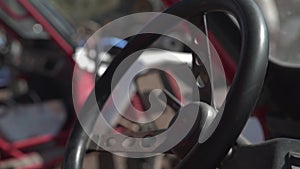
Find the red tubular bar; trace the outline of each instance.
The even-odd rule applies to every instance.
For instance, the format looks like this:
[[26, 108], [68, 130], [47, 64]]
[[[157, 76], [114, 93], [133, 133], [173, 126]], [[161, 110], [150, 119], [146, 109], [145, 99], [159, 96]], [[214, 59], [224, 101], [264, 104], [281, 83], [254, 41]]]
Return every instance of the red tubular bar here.
[[141, 96], [140, 98], [139, 94], [135, 94], [131, 100], [131, 103], [134, 107], [136, 109], [139, 111], [144, 111], [144, 107], [142, 103]]
[[169, 7], [170, 6], [179, 1], [177, 0], [162, 0], [165, 5]]
[[23, 15], [18, 14], [11, 10], [11, 8], [7, 6], [3, 0], [0, 0], [0, 8], [2, 8], [2, 10], [6, 12], [9, 16], [16, 20], [21, 20], [27, 18], [29, 16], [28, 13], [27, 13]]
[[22, 149], [41, 144], [46, 143], [54, 139], [56, 137], [52, 135], [44, 135], [42, 136], [35, 137], [28, 139], [23, 140], [16, 142], [12, 143], [11, 145], [16, 148], [18, 149]]
[[225, 73], [227, 82], [230, 84], [232, 83], [235, 73], [237, 68], [235, 63], [232, 59], [228, 53], [221, 45], [216, 39], [214, 35], [210, 32], [209, 31], [208, 36], [209, 38], [217, 52], [219, 53], [222, 64], [224, 68]]
[[59, 141], [59, 139], [66, 138], [68, 137], [69, 131], [63, 131], [56, 135], [44, 135], [35, 137], [28, 139], [23, 140], [12, 143], [11, 146], [15, 147], [13, 148], [22, 149], [29, 148], [29, 147], [43, 144], [53, 140], [55, 140]]
[[24, 156], [24, 153], [19, 150], [10, 144], [6, 142], [6, 141], [1, 138], [0, 139], [0, 149], [2, 150], [9, 155], [15, 158], [20, 158]]

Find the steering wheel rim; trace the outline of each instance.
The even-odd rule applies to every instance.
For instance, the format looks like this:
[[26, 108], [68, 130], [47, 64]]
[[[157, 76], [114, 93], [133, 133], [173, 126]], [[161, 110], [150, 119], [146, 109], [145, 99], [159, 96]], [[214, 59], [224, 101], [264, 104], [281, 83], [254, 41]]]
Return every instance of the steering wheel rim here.
[[[222, 12], [231, 13], [237, 20], [240, 26], [242, 41], [240, 57], [241, 57], [233, 83], [226, 97], [223, 114], [218, 125], [210, 137], [203, 143], [197, 143], [189, 153], [183, 159], [176, 168], [188, 168], [192, 169], [197, 167], [196, 163], [207, 169], [213, 169], [218, 165], [235, 142], [242, 130], [256, 103], [263, 85], [264, 79], [266, 72], [268, 60], [268, 34], [266, 25], [263, 16], [255, 2], [251, 0], [183, 0], [163, 12], [188, 20], [200, 13], [221, 11]], [[87, 143], [89, 138], [82, 127], [80, 123], [92, 124], [97, 115], [95, 108], [91, 107], [89, 112], [80, 113], [81, 122], [77, 121], [70, 136], [63, 165], [64, 169], [81, 169], [86, 148]], [[101, 91], [101, 98], [98, 98], [100, 110], [111, 92], [111, 87], [110, 83], [115, 69], [127, 56], [136, 51], [146, 47], [159, 37], [157, 35], [138, 35], [129, 41], [127, 45], [119, 55], [113, 61], [107, 70], [99, 80], [94, 90]], [[159, 23], [159, 16], [157, 21], [155, 18], [150, 24]], [[89, 103], [83, 106], [89, 108]], [[87, 103], [92, 98], [88, 97]], [[89, 128], [84, 129], [89, 130]]]

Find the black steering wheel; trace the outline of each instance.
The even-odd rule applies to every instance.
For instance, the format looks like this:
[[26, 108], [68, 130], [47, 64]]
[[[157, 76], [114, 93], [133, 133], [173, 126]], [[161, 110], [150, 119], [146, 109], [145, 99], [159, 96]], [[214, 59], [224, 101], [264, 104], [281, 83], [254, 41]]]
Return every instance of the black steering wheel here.
[[[184, 157], [176, 168], [190, 168], [188, 169], [199, 168], [212, 169], [217, 167], [229, 150], [235, 143], [246, 123], [253, 109], [260, 94], [263, 84], [266, 72], [268, 60], [268, 34], [265, 22], [263, 16], [254, 0], [182, 0], [163, 12], [189, 20], [200, 14], [211, 12], [222, 12], [229, 13], [235, 17], [239, 23], [242, 40], [240, 60], [234, 80], [230, 89], [226, 97], [226, 101], [224, 105], [224, 110], [218, 125], [210, 137], [203, 143], [199, 143], [195, 144], [189, 153]], [[88, 112], [80, 112], [81, 122], [77, 121], [70, 136], [66, 151], [63, 167], [65, 169], [82, 169], [83, 159], [86, 152], [86, 148], [89, 138], [85, 131], [91, 129], [97, 116], [95, 109], [91, 108]], [[143, 35], [137, 35], [129, 41], [127, 45], [110, 65], [106, 72], [98, 81], [94, 90], [101, 94], [97, 99], [100, 111], [111, 93], [111, 84], [113, 75], [116, 68], [125, 58], [134, 52], [145, 48], [155, 41], [160, 35], [148, 34]], [[161, 26], [170, 27], [173, 25], [167, 25], [159, 21], [160, 17], [158, 17], [148, 24], [161, 24]], [[88, 111], [89, 105], [90, 97], [83, 109]], [[88, 126], [84, 131], [81, 125], [83, 123]]]

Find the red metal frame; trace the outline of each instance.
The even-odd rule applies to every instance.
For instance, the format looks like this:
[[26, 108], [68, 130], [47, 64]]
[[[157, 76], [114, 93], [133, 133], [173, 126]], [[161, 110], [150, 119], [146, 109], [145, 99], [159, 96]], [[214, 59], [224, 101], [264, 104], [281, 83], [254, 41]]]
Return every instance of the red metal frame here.
[[[67, 129], [63, 130], [56, 135], [45, 135], [34, 137], [27, 139], [11, 143], [1, 138], [0, 139], [0, 152], [8, 158], [4, 159], [0, 159], [0, 162], [4, 160], [5, 161], [11, 159], [19, 159], [32, 154], [27, 152], [23, 150], [25, 150], [32, 147], [48, 143], [53, 140], [57, 145], [63, 146], [65, 144], [70, 132], [71, 124]], [[24, 8], [28, 13], [25, 15], [19, 15], [13, 12], [4, 2], [0, 0], [0, 8], [6, 12], [14, 19], [19, 20], [25, 19], [31, 15], [36, 21], [40, 23], [49, 34], [52, 38], [62, 49], [65, 53], [72, 65], [74, 65], [74, 61], [72, 57], [74, 50], [72, 46], [60, 35], [57, 31], [39, 12], [36, 8], [32, 6], [29, 1], [25, 0], [17, 0]], [[21, 169], [29, 169], [48, 168], [57, 165], [62, 161], [63, 157], [61, 156], [51, 161], [45, 162], [40, 164], [23, 168]], [[14, 32], [9, 28], [8, 28], [6, 24], [0, 21], [0, 25], [14, 38], [18, 39], [22, 38], [18, 34]]]
[[0, 3], [0, 8], [2, 8], [2, 10], [6, 12], [9, 16], [16, 20], [21, 20], [29, 17], [28, 13], [24, 14], [26, 15], [21, 15], [16, 13], [9, 8], [3, 0], [1, 0]]
[[15, 147], [11, 145], [11, 144], [1, 138], [0, 139], [0, 149], [6, 153], [6, 155], [10, 156], [14, 158], [19, 158], [24, 156], [25, 154]]
[[167, 7], [170, 6], [179, 1], [180, 0], [162, 0], [163, 2]]
[[208, 32], [208, 36], [210, 40], [214, 46], [214, 47], [219, 54], [220, 56], [221, 61], [223, 65], [226, 77], [227, 82], [230, 84], [231, 84], [234, 78], [234, 77], [236, 70], [236, 65], [234, 61], [232, 59], [228, 53], [221, 45], [216, 39], [214, 35], [210, 32]]
[[57, 140], [66, 139], [69, 131], [63, 131], [56, 135], [44, 135], [30, 138], [25, 140], [17, 141], [11, 144], [11, 146], [16, 148], [19, 149], [25, 149], [34, 146], [44, 144], [50, 141], [51, 140]]

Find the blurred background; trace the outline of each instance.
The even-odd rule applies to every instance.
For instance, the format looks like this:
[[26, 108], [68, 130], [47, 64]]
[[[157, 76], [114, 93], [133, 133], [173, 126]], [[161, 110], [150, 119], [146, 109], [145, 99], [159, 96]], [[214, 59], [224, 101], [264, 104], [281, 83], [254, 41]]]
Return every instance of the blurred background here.
[[[31, 169], [38, 168], [60, 168], [66, 143], [76, 117], [76, 112], [80, 110], [94, 86], [93, 82], [94, 72], [101, 76], [111, 62], [127, 43], [127, 39], [117, 39], [120, 37], [101, 37], [94, 33], [104, 25], [123, 16], [140, 12], [162, 11], [177, 1], [175, 0], [39, 0], [0, 0], [0, 169], [17, 168]], [[286, 137], [299, 139], [300, 115], [299, 111], [300, 59], [300, 0], [256, 0], [265, 16], [270, 34], [270, 64], [263, 92], [256, 108], [245, 128], [243, 134], [250, 143], [258, 143], [271, 138]], [[235, 19], [222, 13], [207, 15], [208, 21], [209, 37], [221, 58], [226, 74], [226, 86], [221, 88], [216, 87], [215, 99], [223, 101], [223, 92], [227, 92], [233, 78], [238, 60], [240, 49], [240, 33]], [[168, 154], [144, 159], [129, 159], [105, 153], [91, 152], [86, 155], [84, 168], [147, 169], [171, 169], [179, 162], [178, 156]], [[211, 104], [212, 96], [212, 85], [207, 72], [187, 46], [171, 37], [161, 37], [150, 47], [171, 51], [175, 55], [185, 57], [197, 79], [202, 101]], [[157, 71], [149, 71], [139, 76], [136, 81], [136, 96], [133, 100], [140, 109], [146, 109], [148, 105], [149, 91], [158, 87], [167, 90], [180, 101], [180, 97], [176, 96], [177, 87], [171, 86], [173, 80], [164, 73]], [[138, 125], [122, 118], [115, 124], [116, 130], [124, 132], [141, 132], [167, 128], [176, 114], [176, 108], [169, 106], [162, 119], [158, 119], [155, 124], [145, 125]], [[177, 37], [183, 38], [193, 43], [196, 38], [181, 27], [170, 32]], [[162, 53], [150, 51], [148, 55], [159, 55]], [[111, 48], [108, 54], [103, 54], [103, 49]], [[99, 58], [103, 59], [102, 64], [98, 65]], [[130, 28], [118, 28], [122, 31]], [[87, 40], [93, 35], [93, 39]]]

